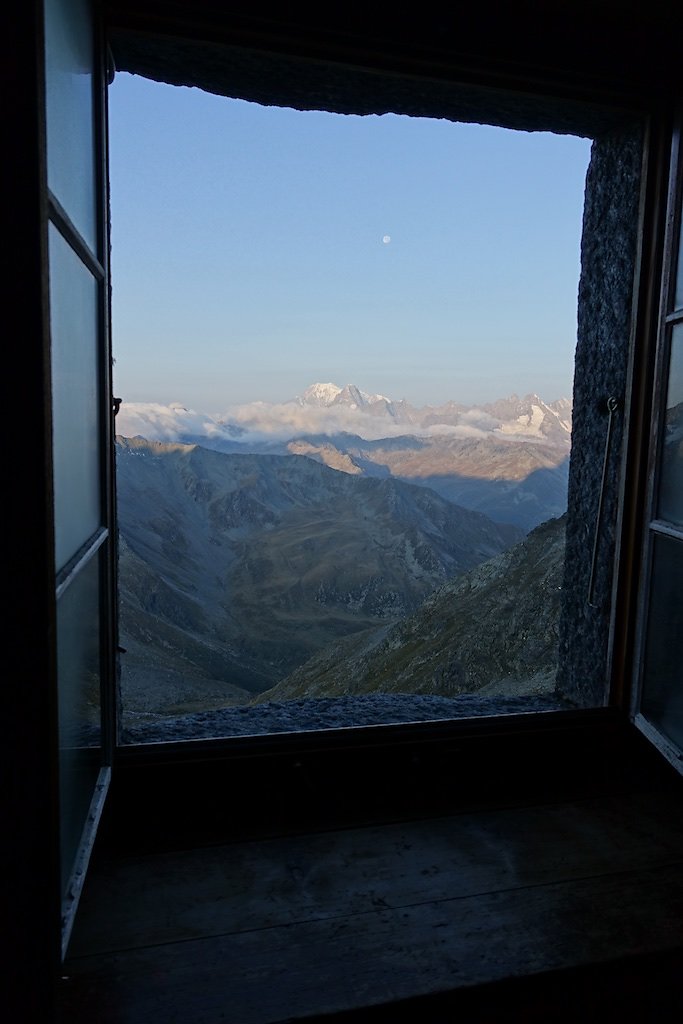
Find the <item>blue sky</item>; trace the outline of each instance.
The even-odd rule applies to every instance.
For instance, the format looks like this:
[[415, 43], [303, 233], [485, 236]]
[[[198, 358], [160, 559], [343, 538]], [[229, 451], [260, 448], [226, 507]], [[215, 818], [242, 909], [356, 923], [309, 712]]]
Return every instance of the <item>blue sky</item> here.
[[178, 402], [214, 414], [242, 401], [287, 401], [314, 380], [348, 383], [422, 406], [452, 399], [472, 404], [533, 390], [548, 400], [571, 394], [583, 189], [591, 143], [584, 139], [390, 115], [363, 117], [265, 107], [118, 74], [110, 90], [110, 162], [112, 224], [113, 333], [116, 390], [127, 402]]

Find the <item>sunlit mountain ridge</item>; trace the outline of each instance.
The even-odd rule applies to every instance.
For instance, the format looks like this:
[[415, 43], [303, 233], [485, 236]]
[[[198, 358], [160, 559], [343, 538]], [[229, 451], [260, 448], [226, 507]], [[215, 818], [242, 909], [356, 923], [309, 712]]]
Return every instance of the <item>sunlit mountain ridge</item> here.
[[117, 429], [125, 436], [144, 436], [152, 440], [172, 441], [204, 438], [215, 443], [248, 445], [287, 440], [304, 433], [352, 433], [368, 440], [408, 433], [424, 436], [446, 433], [459, 437], [494, 437], [502, 440], [549, 443], [569, 447], [571, 435], [571, 401], [564, 397], [548, 403], [532, 392], [521, 398], [514, 394], [491, 403], [468, 405], [452, 401], [440, 405], [416, 407], [405, 399], [393, 400], [383, 395], [367, 393], [353, 383], [341, 386], [331, 383], [313, 383], [298, 396], [284, 403], [257, 401], [233, 406], [218, 415], [188, 409], [180, 403], [122, 403]]

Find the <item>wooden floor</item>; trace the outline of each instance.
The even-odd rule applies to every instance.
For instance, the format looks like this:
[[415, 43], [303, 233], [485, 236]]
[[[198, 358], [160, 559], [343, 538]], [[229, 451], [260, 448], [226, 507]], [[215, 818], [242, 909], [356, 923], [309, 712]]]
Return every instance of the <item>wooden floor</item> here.
[[[683, 964], [683, 822], [680, 800], [664, 794], [640, 793], [533, 807], [491, 810], [420, 821], [240, 843], [115, 860], [100, 859], [90, 872], [62, 981], [64, 1022], [145, 1022], [149, 1024], [259, 1024], [409, 1001], [407, 1019], [454, 1019], [444, 1010], [428, 1014], [445, 992], [496, 992], [496, 983], [539, 976], [561, 978], [535, 1016], [530, 1004], [516, 1016], [503, 994], [499, 1012], [460, 1014], [458, 1020], [541, 1020], [554, 1000], [553, 1019], [573, 1020], [567, 1009], [575, 993], [620, 964], [617, 988], [635, 977], [644, 963], [657, 991], [642, 993], [650, 982], [638, 983], [636, 996], [653, 1010], [638, 1019], [666, 1020], [669, 1010], [656, 965], [667, 964], [667, 979]], [[571, 980], [582, 968], [594, 973], [593, 981]], [[399, 1019], [397, 1006], [385, 1019]]]

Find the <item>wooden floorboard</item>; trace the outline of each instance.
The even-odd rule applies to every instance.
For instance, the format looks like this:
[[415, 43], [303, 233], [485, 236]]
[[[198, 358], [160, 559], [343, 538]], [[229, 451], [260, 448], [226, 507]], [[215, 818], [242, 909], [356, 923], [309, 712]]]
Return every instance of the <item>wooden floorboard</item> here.
[[451, 898], [642, 868], [683, 858], [683, 822], [668, 800], [660, 801], [650, 796], [639, 801], [626, 797], [478, 813], [396, 825], [245, 843], [104, 862], [85, 894], [70, 951], [71, 957], [191, 938], [405, 906]]
[[683, 861], [672, 867], [453, 899], [393, 910], [386, 910], [183, 941], [78, 959], [70, 964], [67, 1002], [79, 1020], [216, 1024], [220, 1021], [266, 1024], [312, 1013], [333, 1012], [563, 967], [601, 962], [646, 950], [664, 950], [683, 945]]
[[89, 882], [65, 971], [63, 987], [65, 1021], [217, 1024], [218, 1020], [259, 1024], [374, 1005], [545, 972], [683, 948], [683, 823], [678, 801], [650, 794], [573, 803], [482, 812], [418, 822], [238, 844], [100, 863]]

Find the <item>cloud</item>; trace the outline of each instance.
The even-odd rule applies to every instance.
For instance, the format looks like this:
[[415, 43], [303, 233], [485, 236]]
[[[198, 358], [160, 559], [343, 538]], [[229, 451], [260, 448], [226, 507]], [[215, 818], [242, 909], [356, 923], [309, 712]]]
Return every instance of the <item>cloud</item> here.
[[475, 408], [459, 411], [457, 424], [433, 423], [426, 427], [410, 422], [397, 422], [387, 415], [377, 415], [344, 405], [322, 407], [291, 402], [276, 404], [257, 401], [247, 404], [233, 406], [220, 416], [213, 416], [186, 408], [180, 404], [128, 403], [122, 405], [116, 423], [117, 433], [129, 437], [140, 435], [150, 440], [169, 442], [206, 441], [207, 446], [225, 450], [257, 450], [266, 445], [276, 445], [304, 435], [353, 434], [370, 441], [407, 435], [422, 437], [432, 437], [437, 435], [479, 439], [496, 437], [498, 441], [518, 442], [534, 440], [534, 432], [529, 426], [503, 424], [482, 409]]
[[366, 439], [371, 440], [389, 436], [397, 436], [413, 430], [410, 424], [398, 424], [384, 416], [376, 416], [340, 405], [333, 407], [300, 406], [296, 403], [269, 404], [260, 401], [230, 408], [224, 418], [244, 429], [245, 434], [240, 440], [248, 441], [257, 439], [286, 440], [303, 433], [323, 433], [327, 434], [346, 433], [358, 434]]
[[166, 405], [154, 403], [123, 403], [116, 419], [116, 429], [118, 434], [129, 437], [140, 435], [150, 440], [169, 441], [178, 441], [186, 437], [195, 436], [235, 441], [235, 433], [212, 417], [203, 413], [198, 413], [177, 403]]

